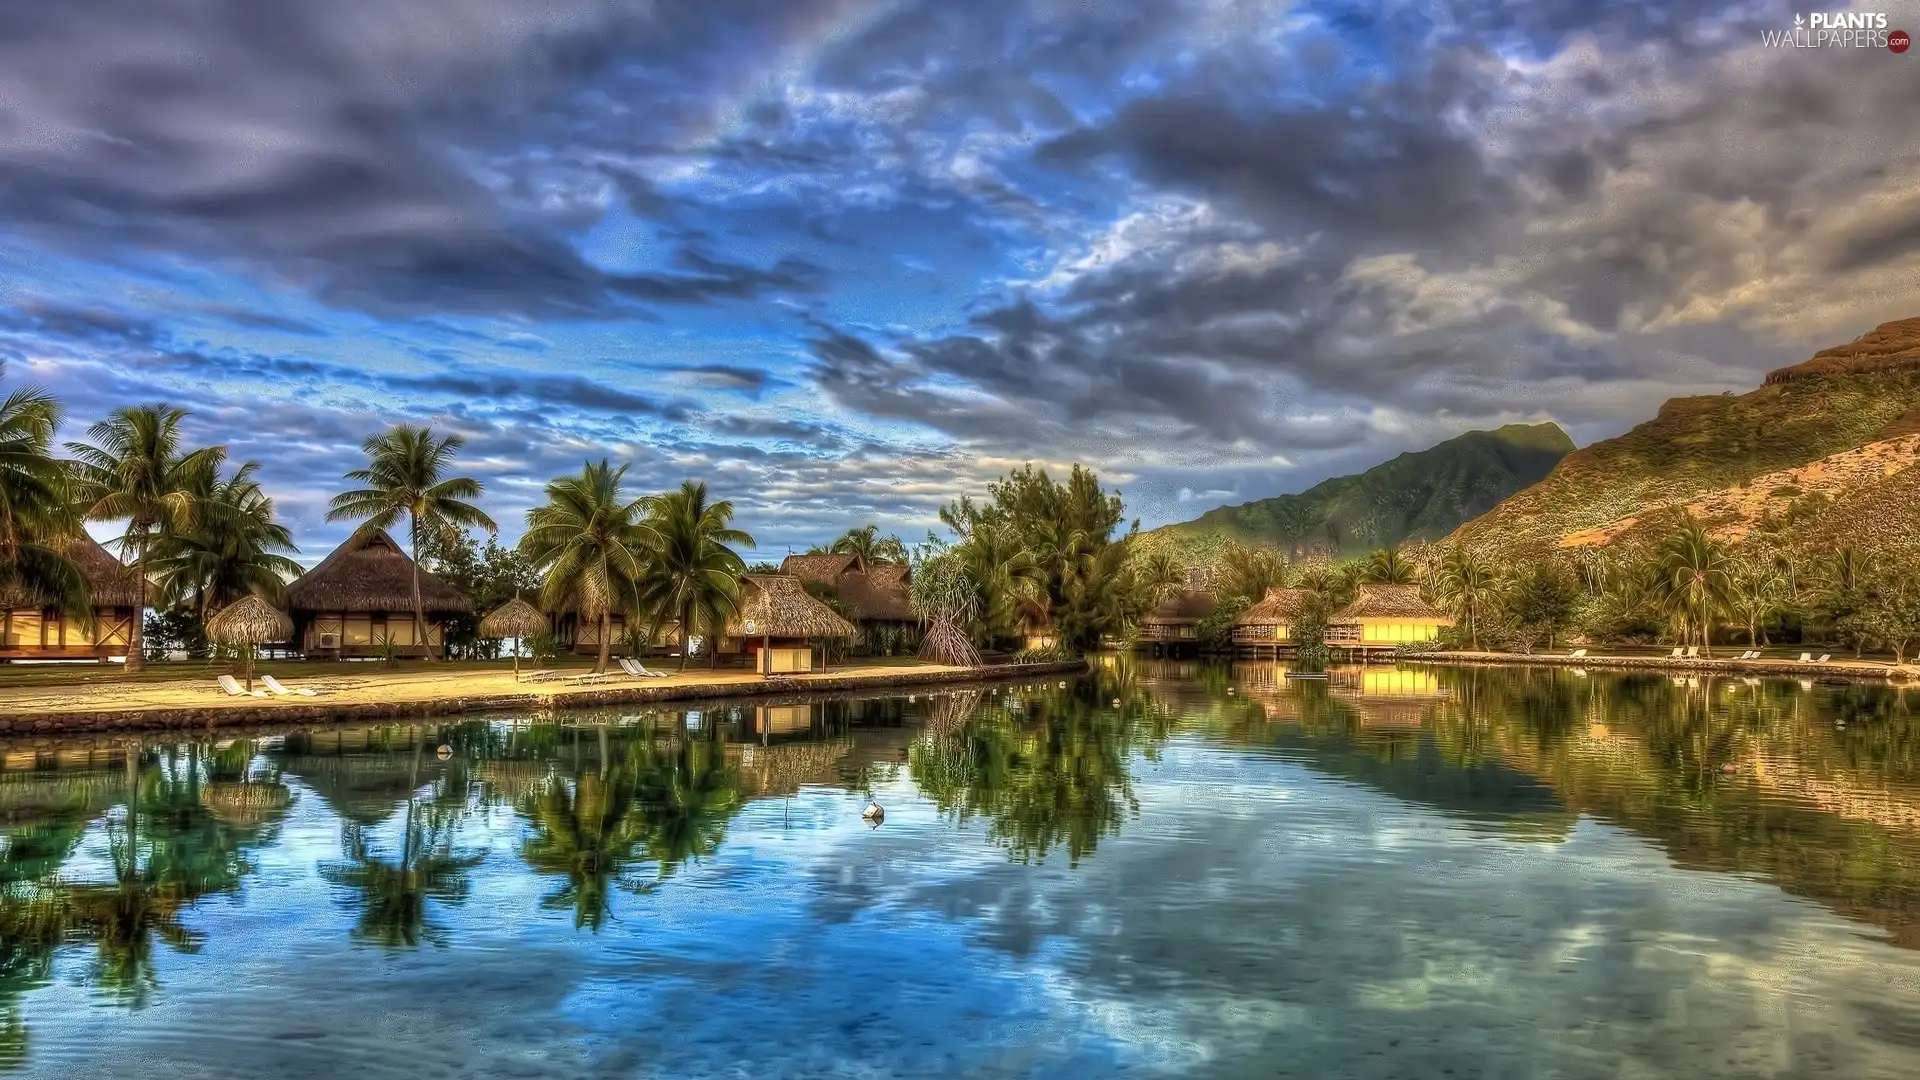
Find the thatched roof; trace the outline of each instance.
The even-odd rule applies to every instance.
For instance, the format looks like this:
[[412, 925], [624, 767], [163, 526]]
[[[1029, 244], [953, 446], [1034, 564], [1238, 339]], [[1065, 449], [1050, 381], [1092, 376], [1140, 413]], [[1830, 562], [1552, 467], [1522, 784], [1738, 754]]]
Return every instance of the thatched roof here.
[[550, 619], [535, 606], [519, 598], [513, 598], [483, 618], [479, 624], [479, 632], [485, 637], [505, 637], [520, 638], [551, 631]]
[[807, 555], [787, 555], [780, 564], [780, 573], [797, 577], [804, 581], [832, 586], [837, 585], [841, 575], [851, 570], [863, 569], [859, 556], [852, 554], [811, 554]]
[[[854, 637], [857, 631], [850, 623], [808, 593], [800, 577], [784, 574], [748, 574], [741, 577], [742, 591], [738, 615], [729, 620], [726, 632], [731, 637]], [[755, 625], [752, 634], [747, 636], [743, 627], [750, 621]]]
[[[82, 572], [89, 583], [92, 603], [99, 607], [133, 607], [139, 604], [138, 578], [133, 568], [126, 566], [89, 535], [83, 532], [68, 542], [65, 554]], [[48, 603], [45, 599], [20, 595], [10, 591], [0, 595], [0, 606], [13, 609]]]
[[1293, 588], [1270, 588], [1262, 599], [1249, 607], [1235, 620], [1237, 625], [1273, 625], [1290, 624], [1297, 618], [1300, 611], [1313, 595], [1310, 590]]
[[[384, 530], [363, 527], [314, 567], [287, 588], [288, 609], [297, 612], [406, 612], [412, 610], [411, 579], [414, 562]], [[429, 615], [470, 612], [472, 605], [467, 597], [424, 569], [419, 577], [423, 605]]]
[[289, 640], [293, 632], [293, 624], [288, 616], [257, 595], [250, 595], [220, 610], [208, 621], [205, 628], [208, 638], [216, 643], [255, 645]]
[[905, 564], [866, 562], [854, 554], [824, 554], [820, 555], [789, 555], [781, 563], [781, 573], [832, 589], [837, 599], [858, 619], [884, 621], [913, 621], [916, 617], [912, 607], [908, 584], [911, 569]]
[[1407, 619], [1450, 623], [1451, 619], [1423, 599], [1418, 585], [1363, 584], [1358, 587], [1354, 601], [1333, 616], [1333, 621], [1353, 621], [1363, 619]]
[[1196, 623], [1210, 614], [1217, 605], [1217, 599], [1210, 593], [1184, 588], [1154, 609], [1142, 621], [1143, 625], [1180, 625]]

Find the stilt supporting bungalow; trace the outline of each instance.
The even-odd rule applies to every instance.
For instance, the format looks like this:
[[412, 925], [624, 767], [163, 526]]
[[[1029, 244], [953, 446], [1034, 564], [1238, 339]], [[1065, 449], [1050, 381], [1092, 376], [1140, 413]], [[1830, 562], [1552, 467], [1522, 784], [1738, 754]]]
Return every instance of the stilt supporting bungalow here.
[[297, 647], [307, 658], [336, 659], [384, 657], [390, 651], [401, 657], [444, 655], [444, 620], [472, 610], [467, 597], [423, 568], [418, 579], [426, 618], [424, 626], [415, 626], [412, 596], [413, 561], [383, 529], [363, 528], [287, 588], [287, 600]]

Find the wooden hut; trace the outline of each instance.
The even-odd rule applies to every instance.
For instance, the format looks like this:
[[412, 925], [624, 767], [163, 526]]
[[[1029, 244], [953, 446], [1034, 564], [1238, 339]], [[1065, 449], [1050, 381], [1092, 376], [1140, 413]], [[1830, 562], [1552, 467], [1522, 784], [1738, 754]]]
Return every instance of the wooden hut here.
[[137, 575], [84, 532], [68, 543], [66, 554], [89, 581], [92, 622], [80, 613], [66, 613], [36, 596], [12, 595], [0, 600], [6, 607], [0, 619], [0, 660], [31, 659], [93, 659], [101, 661], [127, 654], [140, 601]]
[[384, 529], [362, 528], [287, 588], [287, 605], [295, 625], [294, 639], [300, 651], [309, 658], [366, 658], [383, 656], [388, 643], [403, 657], [425, 657], [444, 650], [443, 622], [449, 616], [472, 611], [470, 599], [428, 571], [420, 571], [420, 590], [427, 625], [415, 627], [412, 596], [413, 561]]
[[788, 555], [781, 564], [780, 573], [798, 578], [803, 582], [826, 588], [849, 614], [859, 633], [858, 641], [869, 650], [876, 650], [881, 634], [910, 635], [918, 626], [918, 619], [913, 610], [910, 593], [910, 567], [896, 563], [868, 562], [854, 554]]
[[858, 633], [855, 627], [807, 592], [800, 577], [784, 574], [746, 574], [741, 579], [742, 590], [738, 614], [727, 623], [724, 645], [746, 650], [753, 668], [763, 674], [797, 674], [815, 670], [812, 641], [823, 638], [852, 638]]
[[1139, 628], [1138, 641], [1156, 653], [1173, 652], [1197, 648], [1199, 639], [1198, 624], [1213, 611], [1217, 604], [1216, 598], [1209, 592], [1190, 587], [1181, 590], [1154, 609], [1142, 619]]
[[1452, 626], [1452, 620], [1423, 599], [1418, 585], [1367, 584], [1358, 586], [1354, 601], [1330, 616], [1326, 640], [1329, 646], [1366, 651], [1390, 651], [1403, 644], [1434, 641], [1442, 628]]
[[1298, 647], [1291, 635], [1291, 628], [1303, 606], [1311, 600], [1312, 594], [1309, 590], [1290, 588], [1270, 588], [1262, 599], [1249, 607], [1236, 619], [1232, 634], [1235, 648], [1252, 652], [1255, 656], [1277, 654], [1280, 650]]

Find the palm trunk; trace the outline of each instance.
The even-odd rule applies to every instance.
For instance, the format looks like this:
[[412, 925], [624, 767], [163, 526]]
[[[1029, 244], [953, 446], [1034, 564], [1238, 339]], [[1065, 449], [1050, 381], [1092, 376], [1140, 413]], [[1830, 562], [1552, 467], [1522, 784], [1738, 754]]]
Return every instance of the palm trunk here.
[[599, 617], [599, 636], [597, 664], [595, 670], [596, 674], [604, 674], [609, 663], [611, 646], [610, 633], [610, 615], [603, 611]]
[[425, 645], [425, 655], [428, 660], [434, 659], [433, 646], [429, 643], [424, 613], [420, 582], [420, 573], [418, 549], [418, 519], [410, 515], [410, 543], [412, 563], [411, 576], [411, 596], [413, 609], [416, 644]]
[[126, 673], [137, 673], [143, 670], [145, 665], [143, 653], [143, 626], [148, 594], [147, 563], [148, 544], [143, 537], [139, 547], [139, 553], [136, 558], [137, 600], [133, 615], [129, 638], [128, 654], [125, 665]]
[[690, 654], [692, 638], [691, 627], [691, 607], [687, 607], [681, 612], [680, 625], [682, 637], [682, 648], [679, 669], [682, 673], [686, 670]]

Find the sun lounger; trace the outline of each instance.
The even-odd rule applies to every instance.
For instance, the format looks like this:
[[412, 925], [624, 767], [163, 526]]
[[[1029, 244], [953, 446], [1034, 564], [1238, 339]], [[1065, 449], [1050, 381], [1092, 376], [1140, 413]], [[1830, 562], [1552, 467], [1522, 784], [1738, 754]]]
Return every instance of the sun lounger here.
[[1690, 646], [1686, 648], [1684, 658], [1691, 660], [1699, 658], [1699, 647], [1695, 646]]
[[1817, 661], [1819, 663], [1826, 663], [1832, 660], [1832, 654], [1822, 654]]
[[1808, 652], [1803, 652], [1798, 659], [1797, 663], [1805, 664], [1813, 662], [1812, 654]]
[[524, 673], [519, 678], [519, 682], [538, 682], [549, 681], [560, 677], [560, 673], [551, 669], [543, 669]]
[[1683, 647], [1675, 647], [1670, 654], [1669, 659], [1677, 659], [1682, 658], [1684, 651]]
[[624, 671], [637, 678], [664, 678], [669, 677], [669, 673], [648, 669], [638, 659], [624, 658], [618, 661]]
[[222, 674], [217, 680], [220, 687], [228, 696], [240, 696], [263, 697], [268, 696], [265, 690], [246, 690], [232, 675]]
[[604, 672], [587, 672], [579, 674], [564, 676], [562, 681], [577, 684], [593, 683], [605, 681], [609, 676]]
[[263, 675], [262, 681], [270, 692], [277, 696], [291, 696], [314, 697], [319, 696], [317, 691], [304, 687], [295, 689], [284, 686], [273, 675]]
[[1582, 658], [1586, 657], [1588, 650], [1583, 648], [1574, 650], [1569, 654], [1570, 658]]

